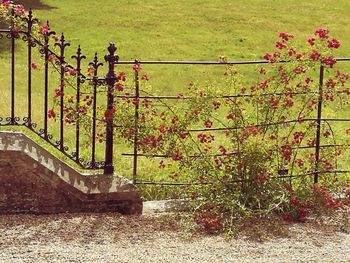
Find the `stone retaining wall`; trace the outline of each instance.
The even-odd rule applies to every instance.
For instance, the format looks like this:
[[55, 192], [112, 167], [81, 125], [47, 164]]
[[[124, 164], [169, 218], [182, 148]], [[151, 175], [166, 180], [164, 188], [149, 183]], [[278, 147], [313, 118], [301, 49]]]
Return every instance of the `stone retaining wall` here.
[[101, 175], [85, 175], [78, 172], [57, 158], [21, 133], [7, 132], [0, 132], [0, 213], [51, 213], [74, 212], [119, 212], [125, 214], [140, 214], [142, 211], [142, 203], [138, 189], [127, 180], [121, 177], [115, 175], [111, 176]]

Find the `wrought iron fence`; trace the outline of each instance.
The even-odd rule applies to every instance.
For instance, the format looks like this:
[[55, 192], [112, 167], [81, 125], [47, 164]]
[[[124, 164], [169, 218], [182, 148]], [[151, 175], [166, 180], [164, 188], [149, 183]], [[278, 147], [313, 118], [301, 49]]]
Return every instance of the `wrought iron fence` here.
[[[88, 77], [83, 74], [81, 62], [88, 57], [83, 55], [80, 46], [71, 58], [75, 61], [75, 65], [70, 65], [66, 60], [66, 48], [70, 45], [62, 34], [59, 40], [53, 43], [51, 37], [56, 33], [49, 30], [43, 33], [43, 42], [32, 34], [33, 23], [37, 23], [30, 10], [28, 15], [24, 20], [26, 24], [26, 30], [17, 30], [12, 23], [9, 29], [0, 29], [0, 38], [7, 38], [10, 43], [10, 73], [2, 72], [2, 74], [11, 74], [11, 80], [8, 88], [5, 83], [1, 83], [1, 90], [10, 89], [10, 116], [0, 115], [0, 126], [23, 126], [35, 133], [48, 143], [53, 146], [84, 169], [103, 169], [105, 175], [114, 173], [113, 157], [115, 140], [114, 139], [114, 127], [112, 118], [107, 119], [104, 124], [105, 128], [104, 160], [97, 160], [96, 155], [97, 133], [97, 102], [104, 94], [105, 106], [106, 111], [112, 110], [114, 99], [113, 88], [118, 79], [114, 69], [116, 64], [121, 65], [209, 65], [215, 66], [230, 65], [252, 65], [267, 64], [267, 61], [237, 61], [223, 62], [191, 61], [120, 61], [113, 43], [108, 46], [108, 52], [104, 58], [104, 62], [108, 65], [108, 70], [104, 76], [99, 76], [99, 69], [102, 65], [96, 53], [90, 65], [94, 70], [93, 76]], [[78, 119], [75, 125], [74, 140], [74, 149], [71, 153], [66, 144], [64, 112], [64, 94], [66, 87], [65, 75], [68, 69], [74, 69], [76, 77], [74, 87], [77, 113], [79, 116], [79, 108], [81, 101], [81, 84], [88, 81], [92, 87], [92, 97], [91, 136], [90, 152], [88, 160], [83, 159], [81, 153], [81, 126]], [[319, 174], [323, 172], [318, 170], [321, 147], [349, 147], [347, 144], [322, 145], [321, 140], [321, 122], [350, 122], [350, 118], [323, 118], [322, 114], [323, 104], [322, 96], [324, 83], [324, 68], [321, 64], [319, 71], [319, 90], [315, 92], [317, 96], [317, 117], [303, 120], [303, 122], [316, 122], [316, 140], [314, 146], [303, 146], [299, 148], [313, 148], [315, 153], [315, 169], [309, 173], [314, 175], [314, 182], [317, 183]], [[27, 107], [22, 118], [16, 115], [19, 105], [16, 100], [16, 43], [25, 41], [27, 47], [26, 72]], [[49, 61], [52, 56], [56, 57], [53, 63], [57, 71], [60, 89], [59, 117], [58, 140], [55, 140], [49, 128], [49, 82], [50, 66]], [[43, 107], [39, 121], [33, 117], [33, 92], [32, 72], [33, 66], [32, 55], [37, 50], [33, 47], [39, 47], [39, 51], [45, 61], [42, 79], [43, 83], [42, 87], [34, 87], [43, 90]], [[133, 148], [131, 153], [122, 153], [123, 156], [131, 156], [133, 160], [132, 177], [134, 183], [176, 185], [189, 184], [186, 182], [146, 182], [138, 180], [138, 160], [143, 157], [156, 158], [169, 158], [165, 155], [148, 155], [139, 153], [137, 142], [139, 134], [135, 133]], [[178, 96], [162, 95], [164, 96], [141, 95], [140, 88], [140, 79], [139, 72], [135, 70], [134, 83], [135, 93], [127, 97], [130, 98], [163, 101], [178, 100]], [[214, 128], [193, 129], [188, 132], [209, 131], [215, 131], [235, 129], [239, 127], [218, 127]], [[140, 126], [139, 119], [140, 104], [135, 104], [134, 118], [135, 126]], [[298, 118], [278, 123], [256, 124], [258, 125], [280, 125], [299, 122]], [[250, 94], [225, 95], [221, 98], [245, 98]], [[106, 87], [106, 92], [101, 95], [97, 89], [101, 85]], [[342, 170], [333, 170], [326, 173], [345, 173], [350, 171]], [[276, 93], [266, 93], [261, 96], [267, 96], [284, 95]], [[280, 170], [280, 177], [289, 176], [286, 171]], [[51, 46], [57, 47], [59, 51], [58, 55], [52, 50]], [[350, 58], [337, 58], [338, 62], [350, 60]], [[180, 100], [187, 100], [185, 96]]]

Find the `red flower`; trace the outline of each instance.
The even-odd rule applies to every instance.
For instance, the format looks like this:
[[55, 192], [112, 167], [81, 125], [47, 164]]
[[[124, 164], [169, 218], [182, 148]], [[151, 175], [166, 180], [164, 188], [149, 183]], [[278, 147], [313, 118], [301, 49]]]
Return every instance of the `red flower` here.
[[149, 81], [150, 78], [145, 74], [141, 77], [141, 80]]
[[265, 75], [266, 73], [266, 69], [264, 67], [260, 67], [259, 72], [260, 74]]
[[312, 46], [315, 44], [315, 40], [317, 40], [313, 37], [309, 37], [307, 40], [308, 44]]
[[296, 163], [298, 167], [302, 167], [304, 165], [304, 161], [301, 159], [296, 159], [295, 162]]
[[197, 135], [198, 138], [201, 143], [210, 143], [214, 141], [214, 139], [215, 139], [213, 135], [207, 135], [205, 134], [201, 133]]
[[340, 47], [340, 41], [336, 39], [332, 38], [334, 39], [330, 40], [327, 41], [328, 45], [329, 48], [333, 48], [336, 49]]
[[24, 15], [25, 13], [25, 9], [23, 5], [16, 5], [14, 10], [15, 14], [20, 15]]
[[121, 81], [125, 82], [126, 80], [126, 76], [125, 72], [121, 72], [123, 71], [119, 72], [118, 76], [117, 77], [119, 81]]
[[36, 62], [32, 62], [31, 64], [31, 68], [35, 70], [39, 67], [38, 66]]
[[300, 201], [298, 197], [296, 196], [292, 196], [290, 199], [290, 203], [291, 205], [296, 207], [300, 205]]
[[347, 128], [346, 130], [346, 134], [350, 135], [350, 128]]
[[[259, 84], [259, 88], [262, 89], [266, 89], [268, 86], [269, 80], [265, 80], [260, 83]], [[242, 93], [244, 93], [243, 91]]]
[[230, 113], [225, 117], [229, 120], [233, 120], [234, 118], [234, 117], [233, 113]]
[[179, 120], [180, 119], [176, 116], [175, 116], [171, 119], [171, 123], [175, 125]]
[[260, 134], [261, 132], [261, 130], [257, 127], [254, 125], [250, 125], [246, 127], [245, 127], [244, 131], [249, 134], [254, 136], [254, 137]]
[[291, 108], [294, 104], [293, 100], [289, 98], [288, 98], [284, 100], [284, 103], [286, 107]]
[[165, 168], [165, 165], [163, 159], [159, 164], [159, 168], [161, 169]]
[[264, 59], [269, 61], [271, 63], [275, 63], [280, 56], [281, 54], [279, 52], [275, 52], [274, 54], [265, 53], [265, 55], [263, 57]]
[[299, 208], [297, 211], [297, 217], [299, 218], [297, 218], [299, 222], [306, 222], [308, 214], [308, 211], [304, 208]]
[[61, 88], [57, 88], [59, 89], [55, 89], [55, 94], [54, 98], [63, 97], [64, 95], [64, 94], [61, 90]]
[[48, 110], [48, 117], [51, 118], [55, 118], [56, 116], [55, 112], [54, 111], [53, 109], [54, 108]]
[[270, 106], [275, 109], [277, 108], [279, 103], [279, 99], [277, 98], [271, 98], [269, 102], [270, 102]]
[[288, 55], [291, 56], [295, 54], [296, 53], [293, 49], [289, 49], [288, 51]]
[[287, 47], [286, 44], [283, 43], [279, 41], [277, 41], [275, 45], [277, 47], [275, 48], [282, 49]]
[[76, 69], [68, 67], [66, 67], [65, 70], [66, 70], [65, 74], [69, 76], [76, 76], [77, 74], [77, 73]]
[[179, 133], [179, 137], [183, 139], [187, 138], [189, 135], [189, 133], [185, 131], [180, 131]]
[[264, 59], [269, 61], [271, 59], [271, 55], [269, 53], [265, 53], [263, 57]]
[[213, 124], [213, 122], [208, 119], [204, 122], [205, 127], [207, 128], [211, 128]]
[[213, 104], [213, 108], [216, 110], [219, 109], [219, 108], [221, 104], [219, 101], [214, 100], [212, 103]]
[[56, 56], [53, 54], [49, 54], [48, 59], [49, 62], [52, 62], [56, 60]]
[[270, 178], [270, 174], [266, 173], [265, 174], [259, 175], [255, 180], [256, 183], [259, 184], [263, 184]]
[[325, 99], [329, 101], [334, 101], [334, 95], [330, 92], [325, 92], [324, 95]]
[[219, 145], [219, 151], [222, 152], [220, 153], [224, 155], [227, 154], [227, 151], [225, 147], [221, 145], [220, 147]]
[[325, 131], [323, 134], [324, 137], [327, 138], [332, 134], [328, 131]]
[[202, 227], [207, 231], [209, 232], [213, 232], [217, 231], [222, 228], [222, 221], [220, 215], [214, 212], [208, 211], [206, 212], [198, 213], [195, 217], [195, 219], [196, 223]]
[[49, 26], [46, 24], [42, 25], [40, 28], [39, 26], [38, 33], [41, 34], [45, 34], [49, 32]]
[[176, 161], [179, 161], [183, 158], [179, 152], [177, 152], [173, 154], [172, 159]]
[[332, 79], [328, 79], [330, 80], [327, 80], [326, 85], [328, 88], [334, 88], [336, 84]]
[[300, 59], [303, 55], [304, 54], [298, 53], [295, 54], [296, 59]]
[[134, 64], [133, 67], [134, 72], [139, 72], [141, 70], [141, 66], [138, 62], [137, 64]]
[[193, 112], [196, 116], [197, 115], [202, 111], [200, 108], [195, 108]]
[[310, 59], [312, 59], [314, 61], [318, 60], [320, 57], [320, 53], [319, 52], [314, 50], [310, 55]]
[[162, 125], [158, 128], [159, 132], [164, 133], [170, 130], [169, 129], [169, 128], [163, 125]]
[[294, 132], [293, 136], [293, 140], [292, 143], [295, 144], [300, 144], [303, 139], [305, 135], [305, 133], [303, 132]]
[[324, 58], [322, 62], [326, 65], [330, 66], [332, 68], [333, 66], [336, 62], [336, 60], [332, 57], [329, 56], [329, 57]]
[[113, 107], [109, 110], [106, 110], [104, 115], [105, 119], [106, 120], [111, 119], [116, 111], [116, 109], [117, 108]]
[[292, 147], [289, 145], [284, 145], [281, 147], [281, 151], [282, 157], [283, 159], [289, 162], [291, 160], [292, 152]]
[[279, 37], [286, 41], [287, 41], [291, 38], [293, 38], [293, 35], [285, 33], [286, 32], [280, 32], [279, 35]]
[[95, 71], [94, 67], [90, 65], [87, 70], [87, 75], [89, 76], [93, 76], [93, 75]]
[[321, 39], [327, 39], [328, 37], [329, 30], [327, 29], [320, 28], [315, 30], [315, 35], [319, 37]]
[[271, 134], [269, 137], [270, 140], [276, 140], [277, 138], [278, 137], [274, 134]]
[[115, 82], [114, 88], [117, 90], [121, 92], [124, 91], [124, 86], [121, 84], [117, 82], [116, 84]]
[[9, 8], [11, 7], [11, 2], [9, 1], [7, 1], [3, 3], [4, 7], [8, 9]]
[[316, 98], [313, 99], [308, 103], [307, 108], [310, 110], [312, 110], [317, 103], [318, 102]]

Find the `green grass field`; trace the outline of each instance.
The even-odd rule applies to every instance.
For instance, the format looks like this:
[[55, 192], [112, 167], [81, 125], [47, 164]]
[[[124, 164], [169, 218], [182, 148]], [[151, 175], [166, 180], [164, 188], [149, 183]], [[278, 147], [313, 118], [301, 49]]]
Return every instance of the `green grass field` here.
[[[293, 33], [302, 45], [317, 27], [327, 27], [333, 36], [340, 39], [342, 46], [337, 52], [337, 57], [350, 57], [350, 27], [346, 26], [350, 23], [350, 2], [346, 0], [314, 0], [302, 2], [291, 0], [237, 0], [233, 1], [221, 0], [212, 1], [204, 0], [107, 0], [103, 1], [89, 0], [43, 0], [42, 5], [36, 1], [19, 1], [30, 7], [33, 3], [35, 15], [43, 22], [49, 19], [51, 28], [59, 35], [62, 31], [71, 45], [67, 50], [67, 61], [80, 44], [83, 52], [89, 58], [84, 62], [84, 66], [91, 61], [96, 51], [102, 60], [109, 42], [117, 43], [120, 60], [174, 60], [217, 61], [220, 55], [226, 56], [231, 60], [260, 60], [263, 54], [274, 49], [274, 43], [281, 31]], [[144, 70], [151, 76], [152, 94], [174, 94], [185, 89], [190, 81], [211, 82], [222, 76], [223, 67], [203, 66], [144, 66]], [[16, 67], [17, 84], [16, 99], [26, 105], [26, 64], [26, 48], [19, 44], [15, 60], [19, 63]], [[33, 95], [36, 102], [33, 110], [39, 118], [42, 113], [43, 81], [39, 73], [34, 73]], [[3, 48], [0, 54], [1, 62], [0, 80], [3, 86], [9, 87], [10, 80], [9, 71], [9, 55]], [[248, 75], [252, 83], [256, 80], [256, 66], [243, 66], [238, 69]], [[3, 101], [0, 109], [8, 111], [10, 100], [8, 87], [1, 93]], [[142, 167], [147, 167], [142, 171], [145, 175], [154, 169], [154, 164], [144, 159], [140, 161]], [[124, 160], [119, 162], [124, 169], [121, 173], [129, 177], [131, 172], [131, 158], [129, 168], [125, 169]], [[51, 74], [51, 90], [57, 85], [57, 75]], [[101, 76], [107, 73], [105, 66], [100, 72]], [[126, 69], [131, 67], [121, 66], [117, 70]], [[34, 60], [40, 61], [39, 55], [35, 55]], [[55, 130], [56, 122], [50, 125]], [[16, 111], [23, 112], [22, 107]], [[104, 156], [100, 150], [99, 156]], [[341, 112], [342, 116], [348, 114]]]
[[317, 27], [327, 27], [334, 35], [342, 40], [343, 47], [339, 55], [344, 56], [350, 53], [350, 30], [347, 26], [350, 22], [350, 2], [345, 0], [314, 0], [301, 2], [293, 0], [238, 0], [234, 1], [218, 0], [213, 1], [203, 0], [151, 0], [147, 1], [131, 0], [107, 0], [100, 2], [89, 0], [70, 1], [66, 0], [45, 0], [44, 3], [53, 8], [36, 11], [37, 16], [43, 20], [48, 19], [56, 33], [65, 32], [66, 36], [75, 47], [80, 43], [88, 55], [94, 52], [104, 53], [106, 45], [111, 41], [116, 42], [119, 48], [118, 52], [122, 60], [128, 60], [138, 58], [142, 60], [217, 60], [219, 55], [225, 55], [234, 60], [260, 59], [265, 52], [270, 50], [278, 33], [282, 31], [289, 32], [305, 39]]
[[[232, 1], [218, 0], [214, 1], [184, 0], [152, 0], [148, 1], [128, 0], [107, 0], [100, 3], [90, 0], [71, 1], [65, 0], [44, 0], [45, 8], [36, 11], [37, 16], [43, 21], [50, 20], [51, 28], [59, 34], [64, 31], [67, 40], [71, 42], [71, 46], [67, 51], [67, 55], [75, 52], [77, 46], [81, 45], [84, 54], [88, 57], [87, 61], [91, 61], [94, 53], [97, 52], [102, 59], [109, 42], [117, 43], [120, 60], [174, 60], [217, 61], [220, 55], [227, 56], [229, 60], [260, 60], [264, 53], [273, 50], [278, 33], [282, 31], [294, 34], [302, 45], [317, 27], [327, 27], [333, 35], [341, 40], [342, 46], [336, 56], [350, 56], [350, 30], [347, 26], [350, 22], [348, 14], [350, 10], [350, 2], [343, 0], [318, 0], [299, 2], [292, 0], [242, 0]], [[177, 92], [187, 86], [187, 82], [195, 80], [204, 82], [212, 79], [223, 72], [221, 68], [215, 70], [211, 67], [199, 66], [184, 66], [143, 66], [144, 70], [150, 74], [153, 88], [159, 93]], [[241, 67], [242, 71], [249, 72], [254, 71], [252, 67]]]

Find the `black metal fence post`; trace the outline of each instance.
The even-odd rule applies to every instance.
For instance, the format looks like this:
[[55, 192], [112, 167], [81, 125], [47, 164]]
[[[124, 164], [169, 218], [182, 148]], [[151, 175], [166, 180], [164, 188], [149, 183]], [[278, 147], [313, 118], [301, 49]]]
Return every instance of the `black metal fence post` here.
[[[15, 116], [15, 38], [19, 37], [18, 36], [18, 32], [15, 31], [18, 29], [15, 29], [13, 20], [12, 22], [11, 20], [10, 34], [8, 36], [11, 40], [11, 87], [11, 109], [10, 124], [14, 125], [15, 123], [16, 125]], [[11, 12], [12, 16], [15, 16], [14, 9], [12, 9]]]
[[[133, 157], [133, 183], [136, 184], [137, 180], [137, 174], [138, 150], [137, 143], [138, 139], [139, 123], [139, 98], [140, 94], [139, 85], [139, 73], [137, 69], [136, 69], [134, 74], [135, 92], [135, 104], [134, 102], [135, 108], [134, 121], [135, 129], [134, 140], [133, 144], [134, 148]], [[137, 64], [137, 61], [134, 62]]]
[[76, 55], [71, 56], [71, 58], [76, 59], [77, 64], [76, 71], [77, 82], [76, 83], [76, 112], [77, 116], [76, 127], [76, 133], [75, 158], [76, 162], [80, 162], [79, 155], [80, 157], [80, 118], [79, 114], [80, 102], [80, 98], [81, 94], [80, 93], [80, 89], [82, 81], [81, 76], [81, 63], [82, 59], [86, 59], [86, 56], [82, 55], [80, 45], [79, 45], [77, 50]]
[[106, 83], [108, 88], [107, 95], [107, 106], [106, 127], [106, 142], [105, 157], [105, 161], [104, 174], [113, 174], [114, 170], [113, 161], [113, 116], [112, 111], [113, 109], [114, 97], [113, 93], [114, 85], [118, 80], [114, 70], [115, 63], [118, 63], [119, 57], [114, 53], [117, 49], [114, 43], [110, 43], [110, 44], [107, 50], [110, 53], [105, 56], [105, 60], [108, 64], [108, 72], [106, 76]]
[[28, 16], [22, 19], [27, 23], [26, 42], [27, 40], [27, 56], [28, 54], [27, 61], [27, 78], [28, 86], [27, 95], [28, 99], [27, 112], [28, 116], [27, 117], [27, 125], [31, 130], [32, 126], [32, 96], [31, 98], [32, 92], [32, 48], [36, 45], [32, 39], [31, 32], [32, 34], [32, 28], [33, 24], [38, 22], [38, 20], [33, 18], [32, 10], [30, 9], [28, 13]]
[[318, 95], [317, 114], [316, 132], [315, 153], [315, 169], [314, 180], [314, 184], [318, 183], [318, 179], [319, 173], [318, 168], [319, 170], [320, 149], [321, 133], [321, 124], [322, 112], [323, 92], [323, 87], [324, 71], [324, 67], [322, 63], [320, 67], [319, 80], [319, 91]]
[[47, 28], [47, 31], [43, 33], [44, 39], [43, 47], [40, 51], [40, 53], [44, 55], [45, 62], [44, 71], [44, 122], [43, 135], [45, 139], [48, 139], [48, 88], [49, 70], [48, 66], [49, 54], [49, 42], [50, 36], [55, 34], [55, 32], [54, 31], [50, 31], [49, 26], [49, 22], [48, 20], [46, 24]]
[[59, 62], [60, 64], [60, 115], [60, 135], [59, 146], [61, 151], [65, 150], [64, 149], [64, 95], [65, 77], [64, 79], [65, 71], [65, 48], [71, 45], [65, 41], [65, 38], [63, 32], [62, 34], [59, 42], [54, 44], [54, 46], [58, 46], [60, 50]]
[[91, 160], [90, 167], [92, 168], [96, 168], [96, 155], [95, 157], [96, 151], [96, 127], [97, 107], [97, 93], [98, 77], [98, 68], [104, 64], [100, 63], [99, 63], [97, 54], [96, 52], [94, 58], [93, 62], [89, 63], [89, 66], [93, 68], [93, 106], [92, 127], [92, 136], [91, 134], [92, 140], [91, 156]]

